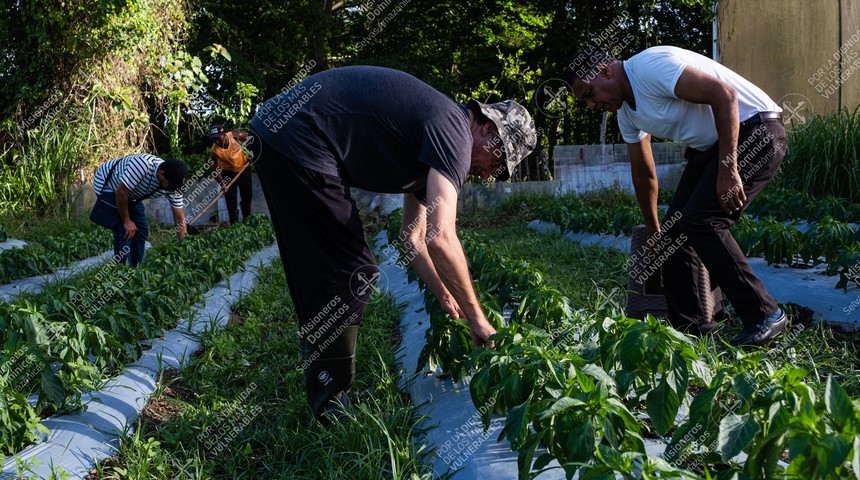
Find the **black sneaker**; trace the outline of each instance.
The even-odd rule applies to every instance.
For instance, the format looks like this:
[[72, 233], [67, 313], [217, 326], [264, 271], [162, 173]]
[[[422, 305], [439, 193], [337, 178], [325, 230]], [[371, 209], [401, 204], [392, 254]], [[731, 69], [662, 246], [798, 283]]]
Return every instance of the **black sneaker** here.
[[746, 325], [744, 328], [731, 342], [732, 346], [751, 345], [763, 346], [785, 330], [787, 323], [787, 317], [785, 313], [782, 309], [778, 309], [775, 313], [762, 322], [755, 324]]
[[698, 325], [698, 332], [701, 337], [709, 333], [715, 333], [715, 331], [719, 325], [717, 322], [709, 322], [703, 323]]

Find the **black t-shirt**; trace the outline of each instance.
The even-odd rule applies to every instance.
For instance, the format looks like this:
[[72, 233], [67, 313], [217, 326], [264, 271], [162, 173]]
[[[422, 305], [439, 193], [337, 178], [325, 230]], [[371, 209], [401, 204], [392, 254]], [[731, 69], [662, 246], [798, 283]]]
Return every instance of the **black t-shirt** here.
[[344, 178], [352, 186], [381, 193], [413, 193], [424, 201], [426, 194], [426, 180], [430, 168], [437, 169], [452, 182], [458, 193], [470, 167], [472, 138], [466, 108], [407, 73], [381, 67], [357, 66], [328, 70], [312, 75], [288, 90], [262, 104], [251, 123], [251, 128], [269, 145], [290, 159], [310, 169]]

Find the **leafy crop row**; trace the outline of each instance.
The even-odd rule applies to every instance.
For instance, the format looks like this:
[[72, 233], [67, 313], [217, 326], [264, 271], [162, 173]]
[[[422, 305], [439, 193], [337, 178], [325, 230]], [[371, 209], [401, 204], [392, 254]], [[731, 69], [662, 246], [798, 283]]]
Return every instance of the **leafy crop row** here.
[[544, 220], [554, 223], [564, 230], [576, 232], [586, 232], [598, 234], [629, 235], [635, 225], [642, 224], [642, 216], [639, 207], [619, 205], [612, 208], [593, 208], [577, 197], [571, 196], [566, 196], [558, 202], [551, 203], [539, 209], [538, 215]]
[[[433, 297], [425, 292], [430, 325], [418, 367], [423, 370], [426, 361], [458, 379], [472, 372], [470, 391], [474, 405], [483, 415], [484, 426], [488, 429], [493, 413], [506, 415], [499, 441], [506, 438], [518, 453], [519, 478], [533, 478], [557, 460], [569, 478], [578, 473], [582, 479], [645, 478], [767, 478], [784, 477], [812, 479], [860, 477], [860, 402], [850, 399], [838, 383], [829, 378], [824, 386], [807, 381], [807, 372], [762, 352], [745, 354], [734, 349], [722, 354], [735, 357], [730, 361], [715, 360], [699, 351], [691, 338], [650, 316], [643, 321], [626, 318], [618, 311], [575, 309], [567, 298], [545, 283], [539, 270], [529, 263], [507, 259], [473, 237], [466, 237], [464, 245], [481, 302], [497, 330], [494, 349], [473, 349], [466, 325], [445, 315]], [[662, 439], [669, 443], [662, 457], [645, 453], [646, 437]], [[683, 404], [689, 405], [689, 417], [678, 416]], [[501, 314], [503, 308], [512, 309], [509, 323]], [[748, 461], [738, 464], [738, 453], [748, 454]], [[389, 223], [390, 236], [398, 225]], [[534, 457], [541, 446], [547, 452]]]
[[760, 217], [772, 217], [778, 220], [813, 220], [825, 217], [830, 217], [838, 221], [853, 223], [860, 222], [860, 204], [853, 203], [848, 200], [831, 196], [817, 199], [807, 192], [774, 187], [766, 189], [759, 194], [746, 210], [749, 214]]
[[785, 223], [769, 217], [756, 222], [743, 215], [732, 231], [738, 243], [748, 256], [762, 256], [771, 264], [785, 263], [790, 266], [814, 266], [823, 263], [828, 265], [826, 273], [841, 275], [835, 288], [846, 288], [851, 281], [860, 284], [860, 278], [857, 271], [860, 266], [860, 229], [856, 230], [847, 224], [828, 217], [809, 223], [807, 231], [802, 233], [796, 228], [797, 222]]
[[[795, 267], [812, 267], [823, 263], [829, 265], [825, 273], [841, 275], [835, 288], [846, 288], [851, 281], [860, 285], [860, 229], [856, 230], [848, 224], [829, 216], [823, 216], [818, 220], [810, 222], [805, 233], [797, 229], [798, 221], [787, 223], [768, 217], [754, 221], [744, 214], [733, 228], [733, 232], [740, 246], [748, 256], [762, 256], [771, 264], [783, 263]], [[612, 209], [593, 208], [577, 197], [564, 197], [558, 202], [544, 205], [538, 209], [538, 215], [543, 219], [554, 223], [566, 230], [602, 234], [609, 233], [617, 235], [629, 234], [634, 226], [641, 223], [641, 213], [637, 207], [616, 206]]]
[[[860, 204], [852, 202], [851, 200], [830, 195], [818, 198], [805, 191], [778, 187], [774, 185], [770, 185], [756, 196], [755, 200], [747, 207], [746, 212], [757, 217], [772, 217], [778, 220], [803, 220], [812, 221], [828, 216], [838, 221], [850, 223], [860, 223]], [[568, 208], [585, 206], [598, 209], [624, 207], [638, 207], [635, 197], [631, 193], [615, 188], [608, 188], [577, 195], [565, 195], [553, 199], [552, 203], [568, 204]], [[670, 205], [674, 197], [675, 189], [659, 189], [658, 194], [658, 205]]]
[[[38, 421], [53, 412], [80, 409], [82, 393], [94, 389], [106, 377], [119, 371], [125, 363], [137, 359], [142, 352], [139, 340], [161, 336], [165, 330], [172, 327], [208, 289], [234, 272], [256, 251], [274, 242], [271, 225], [265, 217], [255, 215], [243, 223], [151, 249], [140, 266], [136, 269], [110, 263], [61, 284], [52, 286], [37, 295], [26, 295], [9, 304], [0, 305], [0, 432], [0, 450], [8, 455], [37, 439]], [[35, 406], [28, 403], [27, 397], [36, 394]]]
[[90, 232], [73, 232], [60, 237], [47, 238], [38, 243], [34, 243], [22, 248], [14, 248], [0, 252], [0, 284], [7, 283], [13, 280], [52, 272], [65, 265], [103, 252], [112, 247], [112, 234], [104, 229], [97, 229]]

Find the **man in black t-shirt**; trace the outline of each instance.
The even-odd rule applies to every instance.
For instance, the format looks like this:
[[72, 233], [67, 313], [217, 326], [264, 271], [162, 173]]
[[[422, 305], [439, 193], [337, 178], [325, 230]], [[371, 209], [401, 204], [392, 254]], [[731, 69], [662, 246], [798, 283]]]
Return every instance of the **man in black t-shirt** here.
[[512, 174], [517, 164], [535, 148], [536, 134], [530, 114], [513, 100], [488, 105], [472, 100], [462, 106], [409, 74], [387, 68], [360, 66], [328, 70], [315, 74], [261, 105], [251, 123], [249, 144], [273, 221], [291, 295], [299, 318], [304, 370], [310, 405], [318, 418], [347, 400], [346, 393], [353, 382], [356, 333], [378, 273], [375, 257], [365, 240], [361, 220], [350, 194], [350, 186], [381, 193], [405, 193], [401, 234], [409, 263], [449, 315], [467, 320], [475, 346], [484, 346], [495, 331], [480, 307], [455, 226], [458, 193], [469, 173], [485, 179], [491, 175]]

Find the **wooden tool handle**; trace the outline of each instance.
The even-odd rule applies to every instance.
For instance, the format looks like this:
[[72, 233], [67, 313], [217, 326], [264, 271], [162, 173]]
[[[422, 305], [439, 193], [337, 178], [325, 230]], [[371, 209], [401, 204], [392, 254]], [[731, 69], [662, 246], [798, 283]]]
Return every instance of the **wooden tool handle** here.
[[225, 190], [229, 189], [230, 187], [238, 178], [250, 164], [250, 163], [242, 167], [242, 168], [230, 181], [227, 185], [226, 188], [222, 188], [217, 196], [208, 203], [204, 209], [200, 212], [191, 220], [185, 223], [188, 225], [192, 224], [198, 219], [223, 195]]

